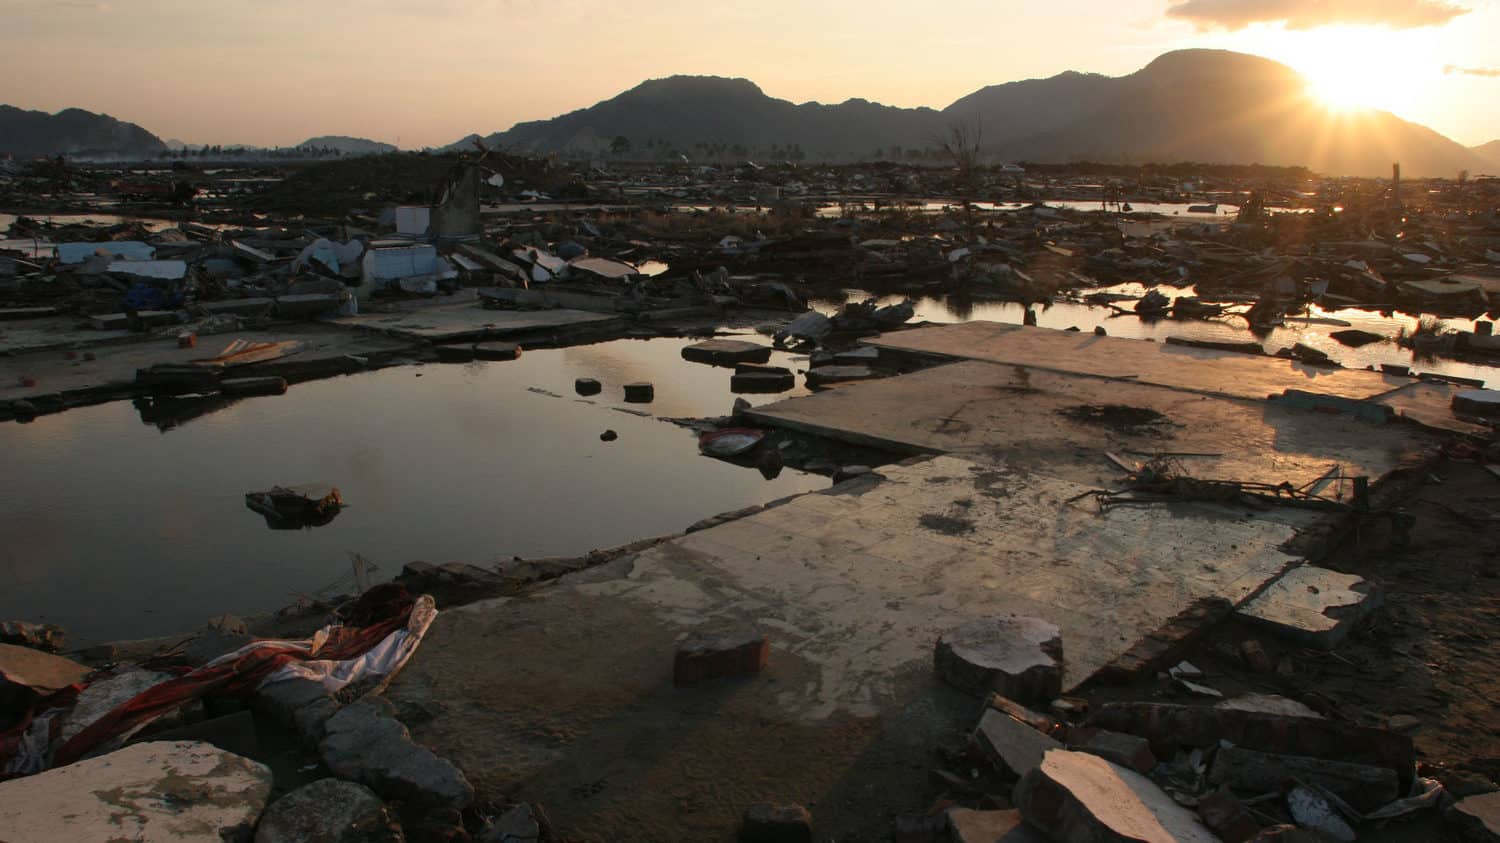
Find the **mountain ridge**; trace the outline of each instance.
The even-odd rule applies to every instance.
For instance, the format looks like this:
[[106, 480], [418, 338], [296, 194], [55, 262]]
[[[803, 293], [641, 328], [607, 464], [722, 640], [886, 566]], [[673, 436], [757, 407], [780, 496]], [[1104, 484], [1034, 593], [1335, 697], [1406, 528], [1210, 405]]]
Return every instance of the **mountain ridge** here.
[[160, 138], [136, 124], [118, 120], [106, 114], [98, 114], [77, 108], [67, 108], [52, 114], [0, 104], [0, 153], [26, 157], [59, 154], [81, 156], [150, 157], [168, 149]]
[[963, 125], [981, 136], [981, 147], [987, 159], [1064, 163], [1083, 160], [1123, 163], [1185, 161], [1303, 166], [1331, 175], [1385, 176], [1398, 160], [1407, 174], [1454, 177], [1462, 169], [1483, 169], [1489, 158], [1427, 128], [1379, 110], [1338, 112], [1321, 105], [1309, 94], [1306, 80], [1291, 68], [1263, 57], [1219, 50], [1178, 50], [1161, 55], [1136, 72], [1118, 77], [1070, 70], [1048, 77], [985, 86], [941, 109], [892, 107], [855, 97], [833, 105], [811, 102], [799, 104], [768, 96], [756, 83], [740, 77], [672, 76], [643, 82], [605, 101], [546, 120], [528, 121], [482, 138], [487, 144], [536, 153], [607, 155], [628, 158], [780, 158], [849, 161], [881, 157], [932, 157], [953, 125]]

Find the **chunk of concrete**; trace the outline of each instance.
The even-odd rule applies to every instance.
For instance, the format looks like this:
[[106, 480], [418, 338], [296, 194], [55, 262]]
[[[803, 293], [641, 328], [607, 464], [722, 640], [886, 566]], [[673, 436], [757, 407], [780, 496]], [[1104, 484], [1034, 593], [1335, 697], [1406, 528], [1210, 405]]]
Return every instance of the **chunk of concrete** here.
[[1215, 708], [1255, 712], [1284, 716], [1323, 719], [1323, 715], [1301, 702], [1280, 695], [1258, 694], [1245, 694], [1216, 704]]
[[1013, 802], [1028, 822], [1060, 841], [1139, 841], [1143, 843], [1217, 843], [1218, 838], [1201, 825], [1196, 816], [1179, 805], [1146, 777], [1087, 753], [1054, 750], [1047, 753], [1042, 763], [1021, 779], [1013, 793]]
[[1328, 800], [1309, 788], [1297, 787], [1287, 795], [1287, 807], [1292, 817], [1302, 828], [1311, 830], [1326, 838], [1351, 843], [1358, 838], [1352, 828], [1337, 812]]
[[1063, 745], [1052, 737], [1000, 711], [987, 708], [976, 728], [975, 739], [988, 759], [999, 769], [1020, 777], [1041, 764], [1048, 751], [1062, 749]]
[[1147, 773], [1155, 766], [1156, 760], [1149, 741], [1144, 737], [1105, 730], [1087, 728], [1079, 730], [1076, 743], [1070, 736], [1069, 748], [1099, 756], [1119, 765], [1140, 773]]
[[1241, 801], [1228, 788], [1221, 788], [1199, 799], [1197, 807], [1199, 816], [1208, 828], [1214, 832], [1226, 843], [1244, 843], [1259, 834], [1260, 824]]
[[816, 388], [838, 383], [868, 380], [883, 377], [880, 373], [866, 366], [858, 365], [831, 365], [811, 369], [806, 372], [806, 384], [811, 388]]
[[409, 801], [420, 807], [463, 809], [473, 800], [473, 788], [460, 770], [450, 762], [412, 741], [406, 727], [392, 716], [390, 704], [384, 701], [363, 700], [343, 708], [327, 720], [320, 751], [324, 764], [338, 776], [365, 784], [385, 798]]
[[281, 797], [266, 810], [256, 830], [254, 843], [400, 843], [405, 839], [399, 825], [376, 794], [363, 785], [334, 778], [327, 778], [310, 783]]
[[683, 686], [723, 677], [752, 675], [761, 672], [768, 665], [769, 643], [764, 636], [754, 632], [720, 634], [691, 634], [678, 648], [674, 662], [674, 685]]
[[65, 742], [118, 706], [155, 685], [173, 678], [168, 674], [133, 668], [120, 671], [114, 675], [92, 682], [80, 693], [74, 706], [62, 719], [58, 734], [59, 742]]
[[768, 803], [756, 803], [745, 810], [739, 838], [742, 843], [810, 843], [812, 836], [811, 818], [807, 809], [799, 805], [775, 805]]
[[266, 766], [198, 742], [153, 742], [136, 744], [111, 753], [27, 777], [0, 782], [0, 839], [12, 843], [123, 840], [182, 841], [247, 839], [269, 798], [273, 776]]
[[728, 366], [740, 363], [766, 363], [770, 360], [771, 351], [769, 347], [748, 341], [728, 339], [712, 339], [684, 347], [680, 353], [683, 358], [690, 361], [722, 366]]
[[486, 341], [473, 344], [473, 355], [475, 359], [485, 361], [504, 361], [515, 360], [520, 356], [522, 349], [518, 344], [500, 341]]
[[1381, 592], [1375, 585], [1356, 575], [1343, 574], [1315, 566], [1303, 565], [1288, 572], [1237, 611], [1240, 616], [1268, 627], [1294, 641], [1323, 649], [1335, 648], [1356, 625], [1381, 604]]
[[1061, 693], [1063, 652], [1059, 628], [1040, 619], [1017, 616], [972, 621], [942, 636], [935, 645], [934, 668], [943, 679], [961, 690], [978, 695], [996, 692], [1023, 703], [1045, 703]]
[[510, 808], [484, 828], [476, 837], [476, 843], [536, 843], [540, 837], [540, 826], [530, 805], [526, 803], [521, 803]]
[[1462, 839], [1471, 843], [1500, 843], [1500, 792], [1466, 797], [1459, 800], [1445, 813], [1445, 819], [1462, 835]]
[[1395, 771], [1390, 768], [1298, 756], [1266, 753], [1235, 746], [1218, 749], [1208, 776], [1212, 783], [1251, 793], [1264, 793], [1281, 789], [1288, 784], [1299, 782], [1317, 786], [1326, 790], [1360, 811], [1368, 813], [1399, 798], [1398, 779]]
[[948, 839], [953, 843], [1045, 843], [1047, 838], [1027, 824], [1019, 811], [1012, 810], [996, 811], [981, 811], [959, 807], [950, 809], [946, 813]]
[[295, 729], [307, 744], [316, 745], [324, 738], [326, 721], [339, 710], [339, 704], [318, 682], [298, 678], [262, 685], [252, 697], [252, 706], [286, 727]]

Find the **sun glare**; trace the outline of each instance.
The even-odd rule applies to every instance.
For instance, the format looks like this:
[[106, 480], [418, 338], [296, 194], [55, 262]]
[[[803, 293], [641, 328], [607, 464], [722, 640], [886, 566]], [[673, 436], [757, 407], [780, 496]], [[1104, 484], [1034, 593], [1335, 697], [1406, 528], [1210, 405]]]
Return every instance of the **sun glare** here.
[[1307, 79], [1310, 95], [1334, 111], [1353, 111], [1363, 109], [1399, 111], [1419, 102], [1437, 64], [1427, 39], [1418, 33], [1361, 26], [1332, 26], [1306, 31], [1263, 31], [1258, 34], [1265, 45], [1261, 53], [1290, 65]]

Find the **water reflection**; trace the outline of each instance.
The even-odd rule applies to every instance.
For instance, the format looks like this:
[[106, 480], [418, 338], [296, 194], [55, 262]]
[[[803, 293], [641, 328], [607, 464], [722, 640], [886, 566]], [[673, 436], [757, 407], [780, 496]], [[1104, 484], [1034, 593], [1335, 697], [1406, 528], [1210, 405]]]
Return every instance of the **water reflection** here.
[[[570, 555], [682, 529], [705, 517], [828, 485], [827, 478], [766, 465], [740, 467], [699, 455], [694, 433], [660, 419], [675, 416], [718, 416], [731, 411], [730, 370], [686, 362], [679, 356], [688, 339], [629, 340], [555, 350], [530, 350], [517, 361], [396, 368], [294, 386], [285, 396], [242, 399], [153, 431], [142, 427], [143, 410], [122, 401], [39, 418], [32, 425], [0, 425], [7, 481], [0, 505], [0, 616], [61, 623], [78, 642], [173, 633], [196, 627], [212, 614], [273, 609], [344, 577], [350, 551], [362, 553], [390, 575], [410, 561], [489, 563], [518, 556]], [[332, 523], [314, 530], [269, 530], [245, 511], [245, 491], [308, 482], [337, 485], [350, 505]], [[623, 383], [654, 382], [653, 418], [624, 413]], [[587, 400], [572, 395], [576, 377], [597, 378], [604, 391]], [[806, 367], [805, 359], [778, 352], [773, 364]], [[147, 408], [153, 426], [170, 415], [155, 402]], [[617, 430], [618, 441], [599, 441], [605, 429]]]

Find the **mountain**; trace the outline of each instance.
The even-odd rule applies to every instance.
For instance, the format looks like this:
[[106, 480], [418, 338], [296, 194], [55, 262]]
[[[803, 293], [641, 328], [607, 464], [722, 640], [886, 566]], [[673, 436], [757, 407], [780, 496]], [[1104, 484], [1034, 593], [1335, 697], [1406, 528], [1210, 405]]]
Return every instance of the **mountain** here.
[[[902, 109], [854, 99], [838, 105], [798, 104], [768, 96], [750, 80], [715, 77], [678, 76], [648, 81], [605, 102], [549, 120], [520, 123], [508, 131], [483, 138], [487, 145], [512, 147], [530, 151], [604, 152], [618, 136], [626, 139], [637, 154], [647, 148], [674, 149], [692, 156], [702, 151], [700, 144], [725, 150], [729, 155], [738, 146], [738, 157], [769, 155], [772, 148], [800, 147], [803, 156], [825, 160], [868, 154], [883, 146], [924, 146], [932, 141], [938, 113], [930, 109]], [[784, 157], [796, 157], [795, 151], [787, 151]]]
[[398, 151], [396, 146], [363, 138], [343, 136], [321, 136], [311, 138], [297, 145], [298, 148], [332, 149], [349, 156], [385, 154]]
[[54, 115], [39, 111], [30, 111], [0, 104], [0, 153], [24, 157], [59, 154], [78, 157], [151, 157], [165, 150], [166, 146], [157, 136], [134, 124], [120, 121], [108, 116], [73, 108], [63, 110]]
[[1485, 172], [1491, 174], [1500, 174], [1500, 138], [1488, 143], [1472, 148], [1472, 151], [1483, 159], [1489, 168]]
[[628, 141], [627, 157], [661, 157], [681, 153], [693, 157], [797, 157], [790, 149], [816, 160], [855, 160], [894, 150], [932, 149], [953, 126], [979, 127], [983, 151], [991, 160], [1250, 163], [1306, 166], [1329, 175], [1387, 175], [1398, 160], [1407, 175], [1455, 176], [1461, 169], [1483, 170], [1482, 156], [1429, 129], [1379, 110], [1333, 111], [1310, 96], [1306, 80], [1289, 67], [1261, 57], [1218, 50], [1185, 50], [1167, 53], [1133, 74], [1117, 78], [1071, 71], [1052, 77], [990, 86], [963, 97], [942, 110], [894, 108], [856, 99], [838, 105], [796, 104], [767, 96], [749, 80], [682, 76], [649, 81], [597, 105], [549, 120], [524, 123], [485, 139], [488, 144], [536, 152], [607, 153], [618, 136]]

